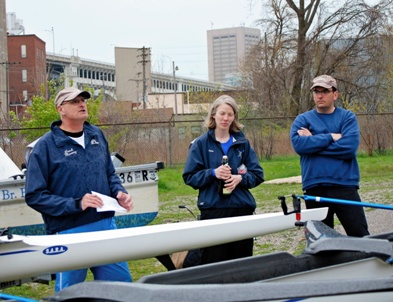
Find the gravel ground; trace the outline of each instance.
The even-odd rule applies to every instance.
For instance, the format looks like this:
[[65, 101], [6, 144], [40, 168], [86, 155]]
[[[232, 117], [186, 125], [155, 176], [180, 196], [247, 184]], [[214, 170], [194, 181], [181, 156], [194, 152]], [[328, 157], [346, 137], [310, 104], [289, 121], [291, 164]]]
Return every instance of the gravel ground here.
[[[305, 245], [304, 236], [304, 229], [298, 229], [294, 228], [289, 230], [278, 233], [271, 234], [259, 237], [256, 238], [257, 246], [254, 254], [263, 254], [278, 251], [285, 251], [291, 253], [299, 253]], [[393, 210], [369, 208], [365, 208], [366, 215], [370, 234], [373, 235], [384, 233], [393, 232]], [[301, 183], [301, 176], [296, 176], [282, 179], [277, 179], [266, 182], [267, 183]], [[345, 232], [342, 226], [338, 223], [337, 222], [334, 229], [345, 236]], [[362, 200], [372, 200], [374, 199], [369, 197], [375, 196], [371, 193], [362, 196]], [[378, 202], [384, 202], [383, 198], [377, 198]], [[388, 188], [389, 191], [393, 192], [393, 188]], [[387, 203], [391, 204], [390, 199]]]
[[[378, 209], [370, 208], [365, 208], [367, 220], [368, 221], [369, 231], [371, 235], [388, 232], [393, 232], [393, 210]], [[296, 176], [280, 179], [276, 179], [268, 181], [264, 183], [273, 183], [277, 184], [284, 183], [301, 183], [301, 176]], [[345, 232], [340, 224], [336, 228], [338, 232], [345, 234]]]
[[[367, 209], [366, 211], [366, 215], [370, 234], [373, 235], [382, 233], [393, 232], [393, 211], [391, 210], [379, 209]], [[346, 234], [345, 233], [341, 225], [336, 227], [336, 229], [344, 234]]]

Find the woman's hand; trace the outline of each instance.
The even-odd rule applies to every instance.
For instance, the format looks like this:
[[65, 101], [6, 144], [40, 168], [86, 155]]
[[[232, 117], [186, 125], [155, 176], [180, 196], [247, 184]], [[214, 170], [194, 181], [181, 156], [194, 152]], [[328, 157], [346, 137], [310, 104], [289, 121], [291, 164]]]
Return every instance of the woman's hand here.
[[226, 180], [225, 186], [228, 190], [232, 191], [239, 185], [242, 180], [242, 176], [240, 175], [231, 175], [229, 179]]
[[215, 174], [216, 178], [226, 180], [230, 178], [231, 176], [231, 169], [229, 165], [222, 165], [215, 169]]

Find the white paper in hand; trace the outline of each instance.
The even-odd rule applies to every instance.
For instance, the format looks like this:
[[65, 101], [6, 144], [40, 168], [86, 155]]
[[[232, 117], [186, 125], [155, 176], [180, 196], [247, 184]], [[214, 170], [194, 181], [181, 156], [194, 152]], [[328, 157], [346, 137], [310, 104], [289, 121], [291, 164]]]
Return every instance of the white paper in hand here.
[[104, 204], [104, 206], [100, 208], [97, 208], [97, 212], [111, 211], [122, 212], [124, 213], [128, 211], [124, 208], [120, 206], [117, 200], [109, 196], [105, 195], [92, 191], [92, 194], [97, 196], [101, 198]]

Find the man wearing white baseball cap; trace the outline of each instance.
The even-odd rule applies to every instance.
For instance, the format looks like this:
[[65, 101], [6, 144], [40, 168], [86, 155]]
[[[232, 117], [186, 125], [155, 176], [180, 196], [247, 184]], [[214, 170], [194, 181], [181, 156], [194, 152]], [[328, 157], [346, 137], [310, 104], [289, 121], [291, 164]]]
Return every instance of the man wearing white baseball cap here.
[[[53, 122], [50, 131], [40, 138], [35, 145], [29, 158], [26, 177], [26, 203], [31, 207], [42, 214], [46, 228], [47, 234], [63, 234], [89, 232], [116, 229], [113, 211], [101, 212], [96, 210], [104, 205], [100, 197], [91, 192], [97, 192], [117, 199], [119, 204], [128, 211], [134, 207], [131, 197], [124, 188], [119, 177], [116, 173], [111, 158], [107, 141], [102, 131], [97, 127], [86, 122], [88, 117], [87, 100], [91, 97], [89, 92], [70, 87], [60, 91], [55, 98], [54, 103], [60, 116], [60, 120]], [[90, 268], [96, 280], [132, 282], [127, 262], [120, 262], [111, 264], [95, 266]], [[55, 289], [57, 291], [85, 280], [88, 268], [57, 273]]]
[[[356, 157], [360, 141], [360, 132], [356, 116], [351, 111], [336, 107], [335, 103], [339, 96], [336, 80], [329, 75], [322, 75], [313, 79], [311, 89], [316, 109], [298, 115], [293, 123], [290, 131], [291, 141], [295, 151], [299, 154], [302, 174], [302, 183], [304, 194], [312, 196], [341, 199], [362, 202], [358, 193], [360, 177], [359, 167]], [[338, 217], [348, 236], [362, 237], [369, 234], [368, 227], [363, 207], [330, 203], [322, 203], [306, 200], [306, 208], [327, 207], [329, 208], [327, 217], [322, 221], [330, 227], [334, 229], [334, 213]]]
[[74, 100], [76, 97], [81, 96], [85, 99], [89, 99], [91, 96], [89, 92], [87, 91], [82, 91], [78, 89], [73, 87], [69, 87], [62, 90], [58, 93], [54, 101], [55, 106], [57, 107], [66, 101]]

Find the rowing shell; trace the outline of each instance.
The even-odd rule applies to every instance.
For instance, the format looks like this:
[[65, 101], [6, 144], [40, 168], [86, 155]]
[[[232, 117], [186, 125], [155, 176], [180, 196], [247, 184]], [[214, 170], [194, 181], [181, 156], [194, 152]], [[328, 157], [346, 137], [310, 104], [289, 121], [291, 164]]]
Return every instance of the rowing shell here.
[[[28, 278], [64, 270], [76, 269], [121, 261], [149, 258], [181, 251], [221, 244], [276, 232], [294, 227], [295, 215], [285, 215], [281, 213], [269, 213], [256, 215], [158, 225], [87, 233], [56, 235], [30, 236], [17, 235], [0, 237], [0, 282]], [[302, 210], [302, 220], [323, 220], [327, 214], [327, 208]]]

